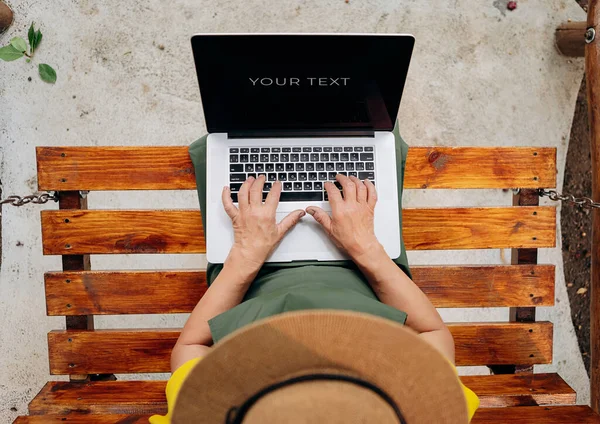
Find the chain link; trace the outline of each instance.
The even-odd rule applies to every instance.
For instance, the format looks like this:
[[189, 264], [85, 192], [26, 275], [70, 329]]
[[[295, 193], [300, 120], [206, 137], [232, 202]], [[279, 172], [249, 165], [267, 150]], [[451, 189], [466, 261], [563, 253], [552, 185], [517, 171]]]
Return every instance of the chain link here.
[[[557, 201], [561, 201], [571, 203], [583, 208], [593, 209], [594, 208], [600, 208], [600, 202], [594, 202], [593, 199], [586, 197], [581, 197], [579, 198], [569, 194], [561, 194], [554, 190], [537, 189], [539, 197], [549, 197], [550, 200]], [[43, 193], [39, 195], [28, 195], [23, 197], [14, 195], [0, 201], [0, 205], [7, 204], [18, 207], [31, 203], [36, 204], [44, 204], [52, 200], [56, 202], [60, 199], [57, 193]], [[519, 194], [520, 189], [512, 189], [514, 194]], [[88, 192], [82, 192], [82, 195], [86, 195]]]
[[23, 197], [14, 195], [0, 201], [0, 205], [7, 204], [18, 207], [25, 205], [29, 203], [38, 204], [44, 204], [51, 200], [57, 202], [59, 199], [57, 193], [43, 193], [39, 195], [28, 195]]
[[579, 197], [579, 198], [569, 194], [561, 194], [553, 190], [538, 189], [538, 195], [541, 197], [547, 196], [554, 201], [561, 201], [571, 203], [583, 208], [591, 209], [596, 208], [600, 208], [600, 202], [594, 202], [593, 199], [586, 197]]

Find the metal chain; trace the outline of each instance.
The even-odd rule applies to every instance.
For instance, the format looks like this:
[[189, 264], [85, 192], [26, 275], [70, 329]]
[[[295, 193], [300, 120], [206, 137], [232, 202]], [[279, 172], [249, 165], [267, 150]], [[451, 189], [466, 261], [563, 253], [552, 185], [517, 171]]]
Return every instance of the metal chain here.
[[14, 195], [0, 201], [0, 205], [7, 204], [18, 207], [25, 205], [29, 203], [38, 204], [44, 204], [51, 200], [57, 202], [59, 199], [57, 193], [43, 193], [39, 195], [28, 195], [23, 197]]
[[[594, 202], [593, 199], [586, 197], [579, 198], [569, 194], [561, 194], [554, 190], [537, 189], [539, 197], [548, 197], [554, 201], [562, 201], [572, 203], [582, 208], [586, 208], [591, 209], [596, 208], [600, 208], [600, 202]], [[43, 193], [39, 195], [28, 195], [23, 197], [14, 195], [0, 201], [0, 205], [7, 204], [18, 207], [31, 203], [36, 204], [44, 204], [51, 200], [56, 202], [60, 199], [57, 193]], [[513, 194], [519, 194], [520, 189], [513, 189]], [[82, 195], [88, 194], [87, 192], [83, 192]]]
[[600, 208], [600, 202], [594, 202], [593, 199], [586, 197], [581, 197], [579, 198], [569, 194], [561, 194], [553, 190], [538, 189], [537, 191], [539, 196], [542, 197], [546, 196], [555, 201], [560, 201], [572, 203], [582, 208], [586, 208], [591, 209], [596, 208]]

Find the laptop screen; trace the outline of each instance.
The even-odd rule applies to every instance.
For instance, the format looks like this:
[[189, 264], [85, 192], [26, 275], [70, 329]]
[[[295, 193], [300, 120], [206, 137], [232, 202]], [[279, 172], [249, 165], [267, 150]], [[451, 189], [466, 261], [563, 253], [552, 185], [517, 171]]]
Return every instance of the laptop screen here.
[[229, 132], [259, 131], [277, 132], [294, 131], [393, 130], [409, 66], [414, 40], [411, 35], [340, 35], [258, 34], [218, 35], [193, 35], [192, 45], [208, 132]]

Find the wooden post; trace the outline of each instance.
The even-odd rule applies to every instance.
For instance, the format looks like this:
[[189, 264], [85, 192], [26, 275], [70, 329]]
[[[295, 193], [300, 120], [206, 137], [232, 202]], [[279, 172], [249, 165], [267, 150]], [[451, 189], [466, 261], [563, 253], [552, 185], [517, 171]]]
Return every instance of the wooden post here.
[[[524, 248], [520, 249], [511, 249], [511, 264], [516, 265], [537, 264], [538, 254], [538, 249], [534, 248]], [[522, 189], [519, 193], [513, 196], [513, 206], [539, 206], [539, 195], [535, 189]], [[511, 307], [509, 310], [509, 319], [513, 322], [535, 322], [535, 307]], [[493, 374], [533, 373], [533, 365], [524, 365], [517, 364], [513, 365], [502, 365], [488, 366]]]
[[[591, 158], [592, 164], [592, 198], [596, 201], [600, 201], [600, 63], [600, 7], [597, 0], [590, 0], [588, 6], [587, 27], [596, 31], [594, 40], [587, 44], [585, 48], [585, 67], [587, 83], [588, 109], [589, 113]], [[591, 408], [596, 412], [600, 414], [600, 268], [600, 209], [592, 209], [592, 242], [590, 295], [590, 341], [591, 349], [590, 382]]]
[[[537, 264], [538, 258], [538, 249], [534, 248], [526, 249], [512, 249], [511, 254], [511, 264], [516, 265], [533, 264]], [[513, 206], [539, 206], [539, 196], [536, 190], [532, 189], [523, 189], [517, 194], [513, 196]], [[535, 322], [535, 307], [517, 307], [509, 309], [510, 321], [521, 322]], [[533, 373], [533, 365], [515, 365], [515, 373]]]
[[[59, 209], [87, 209], [87, 199], [82, 197], [78, 191], [67, 191], [59, 193]], [[90, 270], [90, 260], [89, 255], [63, 255], [62, 258], [63, 271], [79, 271]], [[94, 324], [93, 315], [83, 315], [79, 316], [66, 316], [66, 330], [90, 330], [94, 328]], [[70, 375], [70, 381], [85, 381], [89, 380], [89, 375]], [[69, 284], [70, 280], [65, 280], [65, 284]]]
[[563, 55], [571, 57], [583, 57], [585, 50], [585, 33], [587, 26], [587, 22], [568, 22], [560, 25], [555, 32], [555, 41], [558, 51]]

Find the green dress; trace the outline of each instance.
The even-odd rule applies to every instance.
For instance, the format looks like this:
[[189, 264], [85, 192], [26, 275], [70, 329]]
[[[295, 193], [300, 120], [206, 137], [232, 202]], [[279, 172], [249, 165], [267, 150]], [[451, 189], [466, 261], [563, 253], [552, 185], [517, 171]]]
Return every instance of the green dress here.
[[[404, 324], [407, 316], [404, 312], [380, 302], [365, 278], [352, 261], [304, 261], [300, 262], [272, 263], [264, 264], [241, 304], [211, 319], [209, 323], [214, 343], [228, 334], [257, 320], [288, 311], [312, 309], [333, 309], [350, 310], [374, 314]], [[198, 194], [203, 223], [206, 232], [211, 231], [205, 226], [206, 196], [206, 135], [190, 145], [189, 151], [195, 170]], [[397, 123], [394, 130], [397, 162], [398, 208], [402, 211], [402, 195], [405, 165], [408, 146], [400, 136]], [[402, 255], [393, 261], [411, 278], [403, 240], [401, 240]], [[224, 265], [209, 263], [207, 267], [207, 281], [209, 286], [218, 275]], [[400, 212], [400, 228], [402, 228], [402, 216]]]

